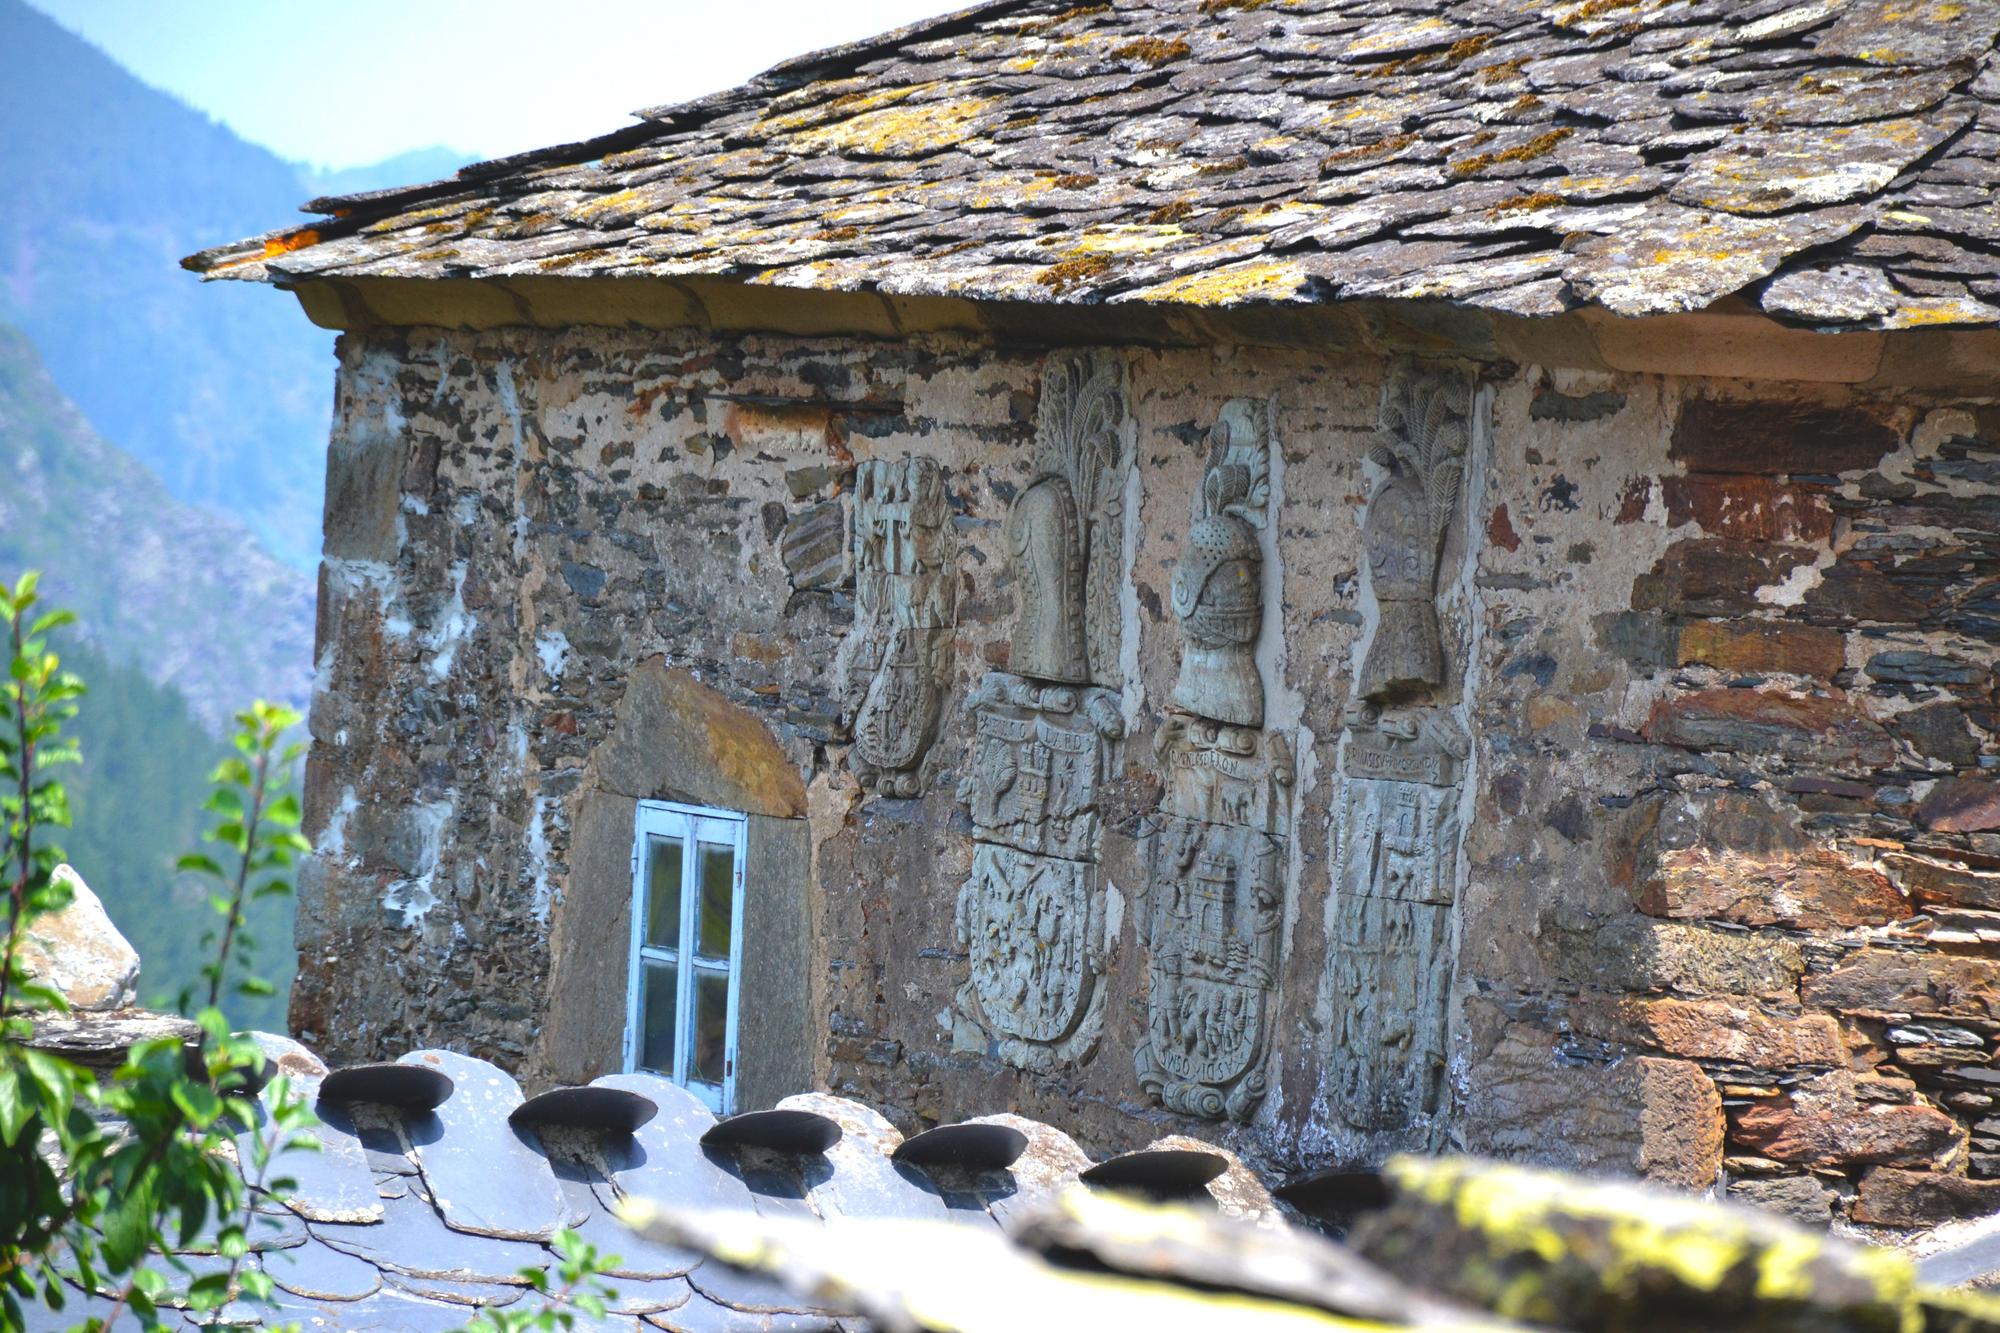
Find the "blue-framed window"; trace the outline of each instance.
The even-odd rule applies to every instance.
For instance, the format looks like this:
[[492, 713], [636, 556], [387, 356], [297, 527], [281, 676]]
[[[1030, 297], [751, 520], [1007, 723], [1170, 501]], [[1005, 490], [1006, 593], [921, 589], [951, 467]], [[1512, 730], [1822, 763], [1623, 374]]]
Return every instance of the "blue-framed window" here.
[[659, 1073], [692, 1090], [720, 1115], [733, 1112], [738, 1020], [746, 819], [742, 814], [669, 802], [641, 801], [637, 807], [632, 865], [634, 889], [624, 1067]]

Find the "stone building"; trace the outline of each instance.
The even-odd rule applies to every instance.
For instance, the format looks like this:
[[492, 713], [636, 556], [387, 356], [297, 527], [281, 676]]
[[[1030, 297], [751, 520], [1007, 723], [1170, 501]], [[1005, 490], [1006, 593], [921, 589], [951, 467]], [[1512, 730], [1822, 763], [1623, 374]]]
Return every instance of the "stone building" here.
[[1542, 6], [1337, 0], [1002, 1], [802, 60], [591, 141], [476, 166], [437, 184], [311, 203], [315, 221], [191, 258], [205, 276], [277, 284], [340, 337], [319, 618], [294, 1030], [337, 1060], [445, 1044], [501, 1063], [531, 1088], [651, 1067], [739, 1109], [812, 1085], [880, 1105], [907, 1130], [1004, 1107], [1063, 1126], [1096, 1153], [1182, 1132], [1226, 1145], [1274, 1176], [1448, 1146], [1726, 1190], [1803, 1217], [1903, 1226], [2000, 1207], [2000, 694], [2000, 370], [1995, 5], [1601, 0]]

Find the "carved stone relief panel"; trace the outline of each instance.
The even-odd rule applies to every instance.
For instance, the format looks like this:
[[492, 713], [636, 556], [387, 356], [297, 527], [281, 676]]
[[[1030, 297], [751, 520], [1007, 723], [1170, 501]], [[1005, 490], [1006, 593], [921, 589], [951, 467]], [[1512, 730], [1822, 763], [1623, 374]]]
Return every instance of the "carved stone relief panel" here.
[[1153, 822], [1148, 901], [1148, 984], [1146, 1033], [1134, 1057], [1140, 1086], [1170, 1110], [1209, 1118], [1247, 1120], [1267, 1091], [1263, 1067], [1278, 976], [1286, 859], [1283, 840], [1249, 826], [1215, 824], [1166, 813]]
[[971, 876], [961, 888], [957, 903], [956, 934], [970, 957], [970, 977], [957, 995], [958, 1008], [987, 1032], [1000, 1058], [1020, 1068], [1043, 1070], [1087, 1056], [1101, 1032], [1104, 994], [1100, 981], [1106, 967], [1106, 906], [1097, 883], [1097, 867], [1091, 862], [1037, 854], [994, 843], [976, 843]]
[[1256, 656], [1263, 611], [1263, 548], [1271, 490], [1268, 461], [1277, 401], [1225, 403], [1210, 434], [1210, 454], [1185, 551], [1175, 570], [1171, 600], [1184, 637], [1179, 678], [1153, 746], [1166, 778], [1161, 813], [1151, 820], [1145, 934], [1148, 953], [1147, 1030], [1134, 1058], [1140, 1085], [1170, 1110], [1212, 1118], [1248, 1119], [1266, 1093], [1264, 1066], [1278, 977], [1293, 774], [1292, 752], [1283, 737], [1263, 731], [1266, 698]]
[[1364, 1130], [1397, 1130], [1440, 1110], [1447, 1054], [1452, 916], [1460, 827], [1459, 771], [1468, 743], [1447, 715], [1428, 709], [1423, 714], [1354, 719], [1348, 745], [1334, 877], [1337, 908], [1330, 960], [1336, 1029], [1336, 1103], [1347, 1123]]
[[1346, 714], [1329, 939], [1330, 995], [1334, 1013], [1334, 1104], [1348, 1124], [1367, 1131], [1401, 1130], [1442, 1110], [1454, 959], [1451, 936], [1460, 840], [1461, 766], [1470, 749], [1465, 732], [1441, 697], [1451, 676], [1438, 610], [1439, 565], [1462, 488], [1471, 430], [1472, 385], [1466, 377], [1403, 368], [1385, 385], [1380, 432], [1368, 455], [1382, 473], [1369, 501], [1363, 536], [1377, 621]]
[[975, 719], [976, 737], [970, 763], [957, 794], [970, 812], [977, 840], [1084, 861], [1095, 859], [1100, 842], [1096, 800], [1099, 787], [1110, 778], [1123, 725], [1116, 694], [1099, 688], [1041, 684], [997, 671], [984, 677], [969, 701]]
[[1175, 709], [1238, 726], [1260, 727], [1264, 713], [1264, 692], [1254, 654], [1262, 623], [1262, 552], [1258, 532], [1265, 524], [1269, 493], [1269, 415], [1275, 412], [1275, 398], [1268, 405], [1234, 399], [1224, 407], [1210, 433], [1211, 456], [1185, 550], [1175, 570], [1170, 598], [1184, 638], [1180, 676], [1171, 699]]
[[1096, 804], [1100, 787], [1115, 771], [1124, 726], [1119, 702], [1120, 610], [1125, 486], [1130, 464], [1122, 443], [1123, 405], [1117, 362], [1081, 353], [1053, 360], [1044, 375], [1036, 427], [1036, 476], [1011, 505], [1005, 532], [1019, 608], [1010, 646], [1011, 672], [988, 673], [968, 701], [975, 737], [958, 795], [971, 815], [975, 840], [973, 872], [959, 893], [956, 930], [969, 958], [970, 976], [956, 1005], [1002, 1060], [1038, 1071], [1088, 1057], [1102, 1029], [1106, 905], [1097, 870], [1101, 833]]
[[1444, 538], [1460, 492], [1469, 437], [1470, 385], [1463, 377], [1407, 372], [1392, 379], [1382, 408], [1382, 428], [1368, 455], [1386, 474], [1370, 499], [1363, 541], [1379, 620], [1360, 672], [1358, 697], [1383, 702], [1418, 697], [1438, 689], [1446, 680], [1436, 604], [1438, 565]]
[[1008, 537], [1023, 606], [1015, 628], [1010, 665], [1018, 675], [1120, 688], [1121, 619], [1119, 602], [1122, 568], [1125, 480], [1131, 464], [1123, 443], [1124, 406], [1118, 362], [1092, 353], [1053, 359], [1043, 375], [1038, 404], [1035, 446], [1036, 478], [1009, 510]]
[[869, 460], [858, 465], [854, 502], [853, 527], [856, 610], [843, 696], [854, 738], [849, 763], [861, 784], [884, 795], [913, 797], [919, 790], [921, 764], [935, 736], [944, 694], [950, 680], [955, 609], [955, 550], [943, 470], [933, 458], [915, 456], [897, 460]]

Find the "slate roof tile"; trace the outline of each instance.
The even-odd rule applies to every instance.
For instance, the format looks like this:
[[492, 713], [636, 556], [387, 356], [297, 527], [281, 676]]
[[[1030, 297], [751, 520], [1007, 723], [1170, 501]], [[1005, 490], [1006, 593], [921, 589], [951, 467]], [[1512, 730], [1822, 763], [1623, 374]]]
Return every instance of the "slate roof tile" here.
[[[643, 112], [638, 122], [596, 139], [468, 167], [452, 181], [312, 202], [321, 220], [200, 253], [185, 262], [209, 276], [291, 283], [311, 278], [704, 275], [789, 287], [1067, 303], [1138, 299], [1221, 306], [1418, 294], [1386, 283], [1382, 245], [1423, 249], [1443, 234], [1469, 246], [1429, 296], [1516, 313], [1550, 314], [1592, 303], [1629, 315], [1689, 310], [1743, 290], [1778, 317], [1832, 328], [1993, 323], [1985, 302], [1908, 292], [1903, 255], [1864, 247], [1884, 232], [1954, 243], [1982, 264], [1974, 281], [2000, 280], [1993, 138], [2000, 137], [1999, 0], [1572, 0], [1568, 3], [1311, 0], [1232, 6], [1197, 0], [997, 0], [870, 40], [792, 60], [727, 93]], [[1551, 207], [1547, 217], [1487, 216], [1508, 186]], [[1578, 214], [1606, 198], [1649, 207]], [[1029, 249], [1044, 234], [1082, 241]]]

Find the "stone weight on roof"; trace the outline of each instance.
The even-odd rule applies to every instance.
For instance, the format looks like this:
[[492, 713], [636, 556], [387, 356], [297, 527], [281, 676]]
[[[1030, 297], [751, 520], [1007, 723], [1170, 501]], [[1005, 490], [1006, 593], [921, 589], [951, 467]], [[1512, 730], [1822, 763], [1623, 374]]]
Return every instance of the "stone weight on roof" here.
[[[1007, 1219], [1075, 1182], [1093, 1164], [1059, 1129], [1009, 1116], [962, 1131], [934, 1130], [930, 1149], [898, 1157], [904, 1137], [878, 1113], [846, 1098], [812, 1093], [720, 1122], [688, 1091], [655, 1074], [619, 1074], [525, 1100], [513, 1077], [484, 1060], [442, 1050], [415, 1051], [392, 1063], [330, 1071], [310, 1050], [288, 1038], [258, 1034], [267, 1057], [315, 1107], [319, 1150], [280, 1153], [270, 1171], [295, 1182], [282, 1196], [256, 1191], [248, 1263], [268, 1273], [277, 1289], [277, 1308], [234, 1303], [224, 1315], [234, 1325], [298, 1323], [309, 1329], [455, 1329], [481, 1309], [535, 1299], [521, 1270], [554, 1268], [556, 1230], [573, 1229], [612, 1261], [605, 1279], [618, 1293], [598, 1327], [638, 1333], [650, 1327], [699, 1333], [804, 1333], [847, 1326], [771, 1276], [743, 1272], [627, 1229], [614, 1214], [623, 1199], [641, 1199], [674, 1211], [751, 1214], [812, 1227], [839, 1218], [963, 1223], [996, 1235]], [[30, 1316], [34, 1333], [65, 1328], [110, 1308], [108, 1294], [76, 1290], [68, 1308]], [[176, 1257], [196, 1274], [223, 1267], [210, 1231]], [[1272, 1206], [1259, 1188], [1251, 1212]], [[1242, 1208], [1239, 1190], [1217, 1207]]]

